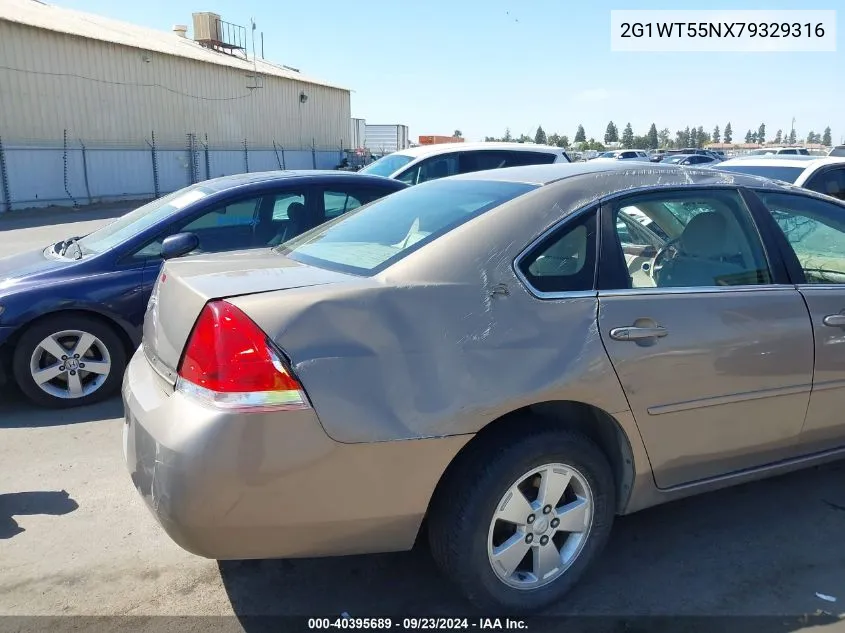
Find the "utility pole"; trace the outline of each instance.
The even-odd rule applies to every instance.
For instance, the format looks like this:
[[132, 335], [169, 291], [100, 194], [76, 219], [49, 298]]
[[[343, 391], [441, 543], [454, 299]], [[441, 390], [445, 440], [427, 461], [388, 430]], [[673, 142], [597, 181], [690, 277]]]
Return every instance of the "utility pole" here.
[[793, 138], [794, 129], [794, 125], [796, 121], [796, 120], [793, 116], [791, 123], [790, 139]]

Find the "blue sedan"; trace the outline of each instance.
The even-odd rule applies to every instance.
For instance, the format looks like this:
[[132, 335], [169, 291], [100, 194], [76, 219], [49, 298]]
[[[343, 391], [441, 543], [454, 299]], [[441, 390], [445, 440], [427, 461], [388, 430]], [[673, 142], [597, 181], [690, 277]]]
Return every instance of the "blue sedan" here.
[[128, 355], [139, 345], [146, 306], [163, 260], [181, 255], [273, 247], [341, 214], [408, 186], [400, 182], [382, 177], [344, 172], [301, 171], [256, 173], [225, 177], [192, 185], [133, 210], [106, 226], [85, 236], [72, 237], [37, 251], [0, 259], [0, 381], [13, 377], [24, 394], [36, 404], [53, 408], [94, 403], [119, 390]]

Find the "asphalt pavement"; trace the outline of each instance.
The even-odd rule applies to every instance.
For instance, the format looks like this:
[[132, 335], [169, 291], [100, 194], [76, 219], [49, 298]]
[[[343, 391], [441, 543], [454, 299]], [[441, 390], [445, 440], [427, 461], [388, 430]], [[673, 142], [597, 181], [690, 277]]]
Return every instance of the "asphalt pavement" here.
[[[412, 552], [332, 559], [217, 563], [185, 553], [165, 536], [133, 489], [122, 460], [121, 440], [122, 406], [119, 399], [84, 408], [55, 411], [39, 410], [24, 402], [14, 389], [0, 390], [0, 615], [229, 616], [239, 629], [250, 630], [250, 616], [283, 615], [426, 616], [474, 613], [438, 575], [423, 543]], [[603, 559], [568, 598], [550, 612], [562, 615], [772, 616], [772, 630], [810, 630], [801, 614], [845, 612], [845, 463], [839, 463], [677, 502], [618, 519]], [[0, 220], [0, 254], [37, 247], [100, 225], [115, 214], [101, 216], [64, 214], [65, 221], [42, 225], [32, 218], [22, 227]], [[843, 621], [818, 628], [845, 632]]]

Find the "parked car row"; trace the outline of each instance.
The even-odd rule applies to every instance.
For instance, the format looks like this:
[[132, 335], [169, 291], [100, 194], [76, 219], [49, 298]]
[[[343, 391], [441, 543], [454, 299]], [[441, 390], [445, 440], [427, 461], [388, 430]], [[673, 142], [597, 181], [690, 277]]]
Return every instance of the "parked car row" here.
[[692, 148], [687, 148], [680, 150], [658, 150], [650, 153], [643, 150], [614, 150], [601, 153], [592, 160], [601, 161], [613, 160], [614, 161], [663, 162], [688, 166], [697, 165], [713, 164], [723, 160], [723, 157], [714, 152], [707, 150]]
[[[845, 322], [845, 203], [809, 189], [721, 167], [612, 158], [569, 164], [562, 150], [531, 145], [480, 148], [471, 144], [385, 157], [375, 170], [252, 174], [205, 181], [159, 199], [86, 236], [72, 237], [38, 252], [0, 261], [0, 329], [16, 380], [32, 400], [52, 407], [96, 401], [122, 384], [124, 457], [134, 485], [168, 536], [191, 553], [215, 559], [310, 557], [405, 550], [426, 530], [435, 560], [446, 576], [480, 607], [514, 613], [540, 610], [563, 597], [600, 555], [616, 517], [679, 498], [845, 457], [845, 365], [839, 357]], [[511, 160], [547, 163], [499, 168]], [[332, 503], [313, 503], [330, 491]]]
[[823, 157], [796, 155], [785, 157], [778, 155], [762, 155], [730, 159], [719, 164], [714, 168], [725, 171], [755, 175], [785, 182], [840, 199], [845, 201], [845, 157]]

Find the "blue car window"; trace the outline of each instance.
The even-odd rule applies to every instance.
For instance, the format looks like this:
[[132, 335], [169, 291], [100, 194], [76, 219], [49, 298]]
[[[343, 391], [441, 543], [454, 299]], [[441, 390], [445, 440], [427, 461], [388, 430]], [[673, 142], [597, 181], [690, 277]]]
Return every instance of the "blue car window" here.
[[82, 252], [98, 254], [108, 250], [163, 222], [182, 209], [208, 196], [213, 190], [199, 185], [195, 185], [175, 192], [144, 205], [122, 216], [113, 222], [100, 229], [93, 232], [79, 240]]

